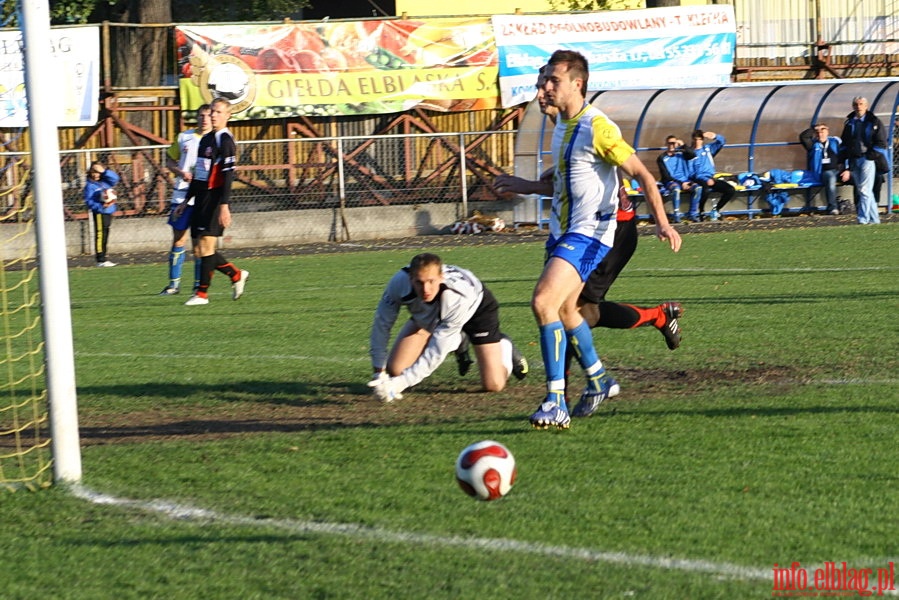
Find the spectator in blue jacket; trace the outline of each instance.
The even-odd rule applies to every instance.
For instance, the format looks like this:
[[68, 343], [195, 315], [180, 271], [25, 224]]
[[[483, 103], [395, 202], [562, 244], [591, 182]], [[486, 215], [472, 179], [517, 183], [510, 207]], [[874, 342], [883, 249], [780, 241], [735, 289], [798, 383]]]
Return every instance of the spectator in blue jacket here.
[[657, 157], [657, 164], [664, 193], [672, 196], [673, 220], [676, 224], [681, 221], [680, 204], [680, 198], [681, 192], [691, 192], [691, 200], [688, 219], [695, 222], [699, 222], [699, 205], [702, 187], [690, 180], [691, 170], [688, 162], [696, 156], [693, 151], [685, 147], [683, 142], [674, 135], [669, 135], [666, 139], [666, 150]]
[[84, 191], [84, 200], [91, 213], [91, 220], [94, 236], [94, 247], [98, 267], [111, 267], [117, 265], [107, 259], [107, 249], [109, 233], [113, 215], [117, 210], [116, 195], [113, 189], [120, 179], [119, 175], [112, 170], [107, 168], [101, 161], [93, 161], [90, 166]]
[[[800, 141], [807, 151], [807, 171], [812, 174], [824, 189], [828, 213], [832, 215], [839, 215], [836, 191], [837, 180], [841, 167], [839, 156], [839, 151], [841, 140], [838, 136], [830, 136], [827, 124], [818, 123], [802, 132], [799, 137]], [[807, 200], [807, 208], [810, 203], [811, 193]]]
[[[691, 167], [691, 180], [700, 185], [702, 190], [699, 209], [708, 220], [717, 221], [720, 217], [720, 209], [733, 198], [736, 189], [725, 181], [714, 177], [716, 173], [714, 158], [725, 145], [725, 137], [714, 132], [704, 132], [697, 128], [692, 134], [693, 150], [696, 156], [689, 163]], [[721, 196], [710, 213], [705, 214], [705, 206], [710, 192], [720, 192]]]
[[883, 124], [869, 109], [868, 99], [861, 97], [855, 97], [852, 102], [853, 110], [846, 119], [841, 137], [840, 157], [843, 167], [840, 177], [843, 182], [847, 182], [851, 177], [858, 193], [857, 220], [859, 224], [873, 224], [880, 223], [877, 200], [874, 194], [874, 184], [878, 174], [876, 165], [877, 153], [886, 151], [886, 136]]

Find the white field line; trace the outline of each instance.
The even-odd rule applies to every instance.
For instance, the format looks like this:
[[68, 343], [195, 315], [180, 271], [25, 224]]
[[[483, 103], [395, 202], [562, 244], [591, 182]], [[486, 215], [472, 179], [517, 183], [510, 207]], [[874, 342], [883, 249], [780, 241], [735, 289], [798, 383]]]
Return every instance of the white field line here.
[[[707, 575], [719, 579], [766, 581], [773, 583], [773, 566], [766, 568], [747, 567], [728, 563], [603, 551], [595, 549], [542, 544], [501, 538], [480, 538], [436, 535], [393, 531], [348, 523], [333, 523], [261, 518], [227, 514], [164, 500], [145, 501], [118, 497], [90, 490], [80, 485], [75, 485], [70, 488], [75, 496], [95, 504], [116, 506], [133, 510], [158, 514], [170, 519], [237, 526], [272, 528], [295, 534], [311, 534], [328, 535], [390, 543], [437, 547], [451, 547], [498, 552], [512, 552], [611, 564], [628, 567], [643, 567]], [[824, 566], [803, 566], [811, 586], [814, 579], [815, 570]], [[874, 559], [869, 563], [887, 565], [895, 559]], [[884, 590], [882, 595], [899, 596], [899, 590]], [[876, 585], [876, 575], [872, 575], [871, 586]], [[857, 570], [864, 567], [850, 565]]]
[[704, 574], [730, 579], [763, 580], [772, 581], [772, 569], [761, 569], [707, 561], [600, 551], [595, 549], [550, 545], [499, 538], [479, 538], [435, 535], [393, 531], [348, 523], [333, 523], [300, 521], [288, 519], [267, 519], [227, 514], [163, 500], [146, 501], [115, 497], [76, 485], [71, 488], [75, 496], [95, 504], [116, 506], [144, 512], [159, 514], [174, 520], [195, 521], [228, 525], [279, 529], [288, 533], [333, 535], [379, 542], [441, 547], [457, 547], [470, 549], [543, 555], [548, 557], [577, 559], [589, 562], [601, 562], [625, 566], [648, 567]]

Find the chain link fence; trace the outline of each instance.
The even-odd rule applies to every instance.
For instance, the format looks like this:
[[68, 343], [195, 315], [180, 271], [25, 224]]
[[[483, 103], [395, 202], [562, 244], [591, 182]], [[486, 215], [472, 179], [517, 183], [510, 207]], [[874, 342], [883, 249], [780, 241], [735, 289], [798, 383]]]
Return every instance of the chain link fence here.
[[[455, 215], [468, 216], [470, 203], [497, 200], [490, 186], [496, 174], [512, 171], [515, 131], [504, 131], [285, 139], [238, 142], [238, 172], [232, 192], [232, 212], [247, 213], [368, 208], [373, 212], [395, 206], [427, 204], [456, 204]], [[165, 165], [167, 146], [158, 145], [61, 151], [64, 211], [67, 220], [84, 220], [88, 214], [82, 197], [86, 173], [91, 162], [98, 159], [122, 176], [117, 188], [120, 218], [139, 219], [166, 214], [174, 180]], [[0, 153], [0, 224], [30, 219], [30, 153]], [[302, 228], [303, 220], [281, 215], [265, 225]], [[302, 239], [302, 231], [281, 231], [276, 237], [286, 243]], [[385, 226], [385, 237], [389, 237], [389, 217]]]

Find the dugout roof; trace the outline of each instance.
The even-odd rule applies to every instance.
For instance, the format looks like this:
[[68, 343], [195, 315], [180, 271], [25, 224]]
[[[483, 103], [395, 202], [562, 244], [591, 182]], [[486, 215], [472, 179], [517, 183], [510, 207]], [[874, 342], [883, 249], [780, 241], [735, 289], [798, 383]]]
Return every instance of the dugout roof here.
[[[851, 110], [852, 97], [863, 96], [869, 100], [871, 110], [888, 128], [887, 139], [896, 144], [896, 114], [899, 103], [899, 78], [775, 82], [734, 84], [724, 87], [651, 90], [614, 90], [591, 93], [589, 100], [618, 124], [624, 136], [636, 149], [640, 157], [657, 177], [656, 158], [663, 149], [666, 136], [674, 134], [689, 143], [690, 133], [696, 128], [723, 134], [727, 145], [716, 157], [716, 167], [723, 172], [763, 172], [772, 169], [805, 169], [805, 151], [798, 141], [799, 133], [816, 122], [824, 122], [830, 127], [831, 135], [841, 136], [843, 122]], [[516, 140], [516, 175], [532, 179], [552, 164], [549, 148], [552, 125], [539, 111], [536, 101], [532, 101], [526, 109]], [[893, 192], [891, 178], [887, 178], [887, 203]]]

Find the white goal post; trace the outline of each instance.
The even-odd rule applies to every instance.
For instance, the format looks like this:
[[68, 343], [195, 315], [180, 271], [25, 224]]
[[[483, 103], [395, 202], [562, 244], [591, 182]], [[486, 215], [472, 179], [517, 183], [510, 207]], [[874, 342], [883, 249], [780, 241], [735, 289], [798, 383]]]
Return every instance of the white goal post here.
[[50, 18], [48, 0], [20, 0], [25, 82], [33, 163], [33, 174], [40, 287], [42, 306], [42, 324], [45, 346], [46, 379], [54, 478], [59, 483], [78, 483], [81, 479], [81, 458], [78, 422], [68, 270], [65, 242], [64, 218], [57, 124], [57, 94], [52, 69], [47, 66], [53, 64], [50, 43]]

